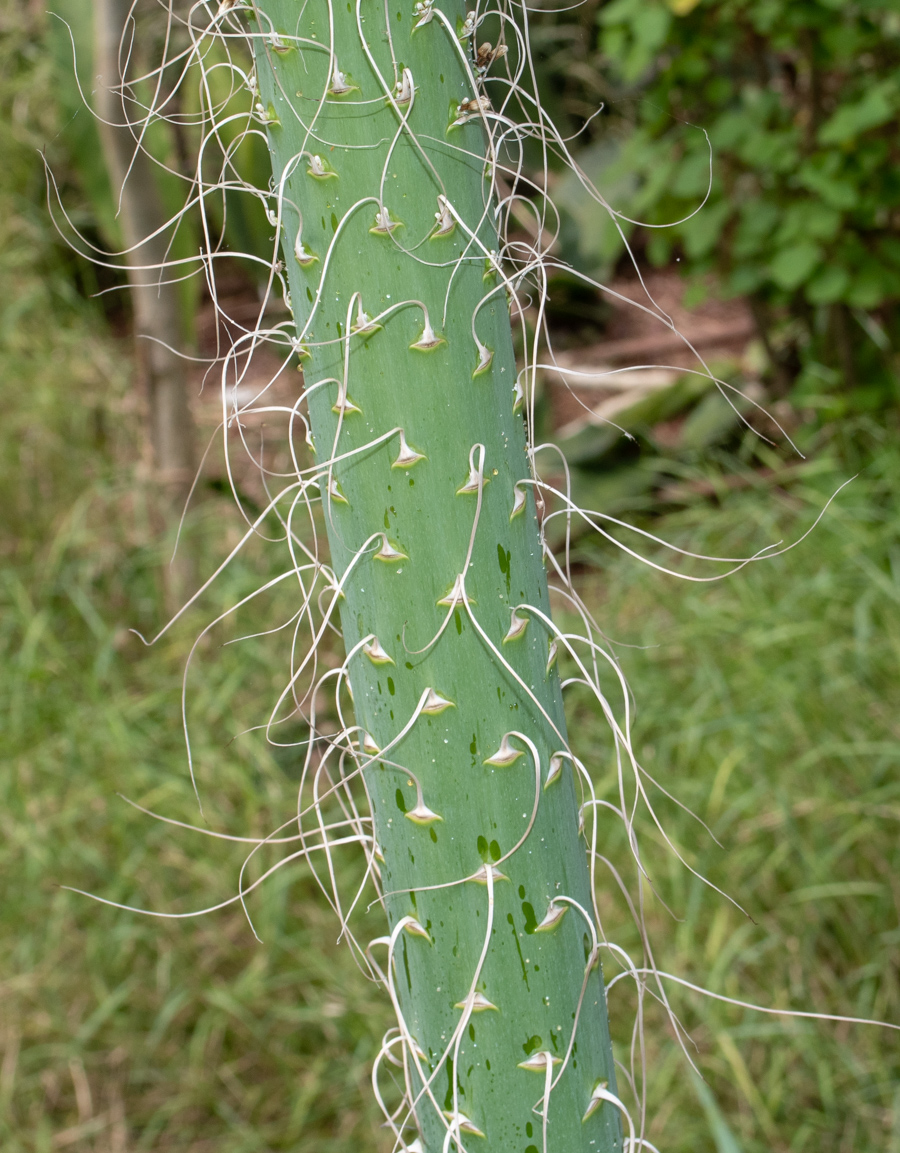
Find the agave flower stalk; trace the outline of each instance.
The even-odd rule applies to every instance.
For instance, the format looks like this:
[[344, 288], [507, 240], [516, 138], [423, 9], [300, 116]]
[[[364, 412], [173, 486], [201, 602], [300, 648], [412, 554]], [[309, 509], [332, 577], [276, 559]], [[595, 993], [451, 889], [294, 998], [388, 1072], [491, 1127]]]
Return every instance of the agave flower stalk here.
[[309, 416], [334, 572], [342, 584], [340, 615], [358, 730], [358, 753], [382, 859], [380, 883], [390, 927], [380, 962], [399, 1014], [398, 1044], [407, 1083], [407, 1105], [393, 1118], [398, 1148], [484, 1150], [488, 1153], [601, 1153], [623, 1147], [587, 863], [549, 615], [549, 597], [514, 360], [507, 292], [498, 260], [491, 183], [492, 115], [480, 78], [498, 53], [476, 47], [477, 20], [454, 1], [328, 4], [327, 0], [257, 0], [250, 17], [258, 90], [256, 114], [268, 137], [284, 263], [306, 382]]

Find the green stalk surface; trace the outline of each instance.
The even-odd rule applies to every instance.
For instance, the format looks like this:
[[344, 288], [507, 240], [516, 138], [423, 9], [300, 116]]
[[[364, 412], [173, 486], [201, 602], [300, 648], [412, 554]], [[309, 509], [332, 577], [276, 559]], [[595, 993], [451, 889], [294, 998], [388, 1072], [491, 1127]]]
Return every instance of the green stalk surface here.
[[[616, 1092], [602, 979], [585, 914], [592, 915], [591, 890], [571, 762], [550, 757], [566, 747], [561, 689], [550, 655], [550, 629], [535, 611], [519, 610], [525, 631], [507, 641], [515, 606], [529, 605], [549, 617], [549, 597], [532, 489], [516, 516], [516, 483], [530, 479], [523, 417], [514, 410], [516, 371], [505, 287], [486, 266], [485, 253], [497, 248], [485, 161], [485, 128], [480, 114], [450, 129], [459, 102], [473, 98], [471, 41], [458, 35], [466, 12], [453, 2], [417, 29], [411, 0], [329, 6], [321, 0], [262, 0], [252, 23], [259, 85], [280, 205], [284, 260], [297, 330], [310, 352], [303, 365], [317, 463], [341, 456], [321, 482], [333, 571], [345, 580], [340, 612], [357, 723], [385, 753], [363, 771], [383, 860], [381, 881], [391, 930], [410, 918], [396, 934], [392, 970], [396, 999], [420, 1057], [405, 1056], [422, 1148], [431, 1153], [447, 1148], [510, 1152], [598, 1153], [623, 1147], [617, 1107], [591, 1099], [598, 1084]], [[371, 318], [383, 314], [378, 331], [346, 336], [355, 293]], [[440, 712], [420, 714], [400, 742], [392, 744], [430, 688], [451, 704]], [[411, 105], [386, 98], [408, 68], [416, 90]], [[511, 731], [530, 739], [508, 738], [519, 754], [511, 765], [487, 764]], [[446, 235], [435, 235], [441, 193], [460, 222]], [[422, 302], [442, 343], [429, 352], [413, 347], [423, 334], [424, 312]], [[469, 603], [452, 603], [452, 589], [465, 564], [476, 527], [464, 584]], [[421, 460], [397, 466], [401, 445], [398, 428]], [[554, 1082], [545, 1128], [542, 1116], [548, 1062]], [[388, 659], [372, 660], [362, 643], [375, 636]], [[481, 373], [472, 316], [479, 341], [494, 353]], [[483, 476], [465, 493], [472, 460], [478, 470], [483, 445]], [[429, 816], [416, 818], [418, 781]], [[552, 928], [538, 928], [552, 911], [564, 913]], [[372, 231], [385, 208], [392, 228]], [[380, 560], [385, 542], [402, 557]], [[493, 1008], [470, 1002], [473, 987]], [[302, 212], [301, 260], [294, 255]]]

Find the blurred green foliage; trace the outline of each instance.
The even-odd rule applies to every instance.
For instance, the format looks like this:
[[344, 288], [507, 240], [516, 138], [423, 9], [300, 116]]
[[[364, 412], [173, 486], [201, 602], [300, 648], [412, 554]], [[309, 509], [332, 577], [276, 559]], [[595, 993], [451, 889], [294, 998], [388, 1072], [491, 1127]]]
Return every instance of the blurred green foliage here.
[[[847, 487], [806, 542], [774, 560], [755, 563], [716, 585], [692, 584], [683, 577], [710, 577], [712, 568], [617, 530], [620, 540], [682, 576], [664, 576], [587, 537], [575, 555], [586, 569], [581, 592], [609, 635], [635, 698], [636, 754], [656, 783], [648, 791], [667, 835], [690, 867], [727, 891], [746, 913], [730, 905], [679, 864], [647, 816], [639, 817], [651, 938], [659, 966], [719, 993], [767, 1005], [806, 1007], [899, 1021], [900, 821], [900, 504], [900, 457], [892, 436], [882, 435], [863, 478]], [[772, 1020], [668, 987], [676, 1011], [697, 1045], [698, 1063], [743, 1153], [862, 1153], [900, 1150], [900, 1045], [896, 1036], [865, 1028]], [[824, 469], [790, 491], [722, 493], [720, 508], [698, 505], [655, 521], [652, 529], [672, 544], [696, 553], [740, 557], [774, 541], [794, 542], [834, 490], [836, 474]], [[675, 1043], [666, 1037], [658, 1005], [645, 1022], [655, 1074], [650, 1141], [679, 1153], [734, 1150], [708, 1112], [700, 1114]], [[586, 693], [576, 689], [569, 716], [578, 747], [598, 768], [598, 790], [611, 802], [618, 796], [617, 768], [610, 741]], [[599, 910], [606, 931], [636, 954], [642, 943], [607, 889]], [[634, 1002], [621, 983], [610, 999], [614, 1024], [622, 1027]], [[673, 793], [708, 824], [719, 845], [662, 792]], [[603, 850], [618, 861], [625, 834], [617, 828]]]
[[[900, 341], [900, 135], [900, 1], [891, 0], [610, 0], [590, 4], [597, 28], [569, 27], [570, 15], [552, 17], [544, 63], [571, 114], [581, 120], [604, 99], [607, 115], [592, 123], [593, 144], [583, 153], [585, 169], [618, 212], [656, 227], [636, 229], [624, 221], [623, 229], [655, 265], [678, 259], [702, 292], [705, 274], [714, 273], [716, 290], [748, 296], [769, 352], [774, 387], [831, 416], [896, 403]], [[621, 251], [621, 241], [601, 207], [573, 201], [573, 181], [563, 178], [562, 202], [585, 239], [575, 238], [576, 260], [600, 269]], [[573, 43], [578, 66], [564, 64]]]

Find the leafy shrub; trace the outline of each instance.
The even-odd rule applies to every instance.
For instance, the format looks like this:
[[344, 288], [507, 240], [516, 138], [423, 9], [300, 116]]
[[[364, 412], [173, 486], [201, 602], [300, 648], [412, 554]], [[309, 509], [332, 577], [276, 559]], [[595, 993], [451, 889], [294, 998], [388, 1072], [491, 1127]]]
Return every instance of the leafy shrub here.
[[[900, 177], [897, 114], [900, 109], [900, 2], [894, 0], [630, 0], [613, 0], [595, 5], [597, 40], [562, 81], [571, 109], [583, 116], [592, 99], [606, 94], [608, 116], [594, 122], [591, 161], [619, 135], [625, 139], [599, 183], [617, 209], [651, 224], [680, 221], [671, 228], [631, 230], [653, 264], [665, 264], [677, 253], [689, 275], [715, 273], [727, 293], [748, 295], [772, 362], [773, 376], [785, 388], [795, 380], [805, 403], [838, 412], [885, 405], [896, 398], [894, 358], [900, 343]], [[616, 184], [627, 171], [638, 183], [622, 201], [616, 195]]]

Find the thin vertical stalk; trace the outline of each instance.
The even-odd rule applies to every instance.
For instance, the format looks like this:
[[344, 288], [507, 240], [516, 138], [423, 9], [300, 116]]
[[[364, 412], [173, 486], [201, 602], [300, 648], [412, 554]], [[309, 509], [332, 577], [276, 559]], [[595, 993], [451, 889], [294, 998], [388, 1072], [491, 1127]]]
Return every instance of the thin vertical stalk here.
[[496, 260], [488, 110], [481, 104], [466, 13], [460, 5], [340, 3], [260, 0], [253, 25], [259, 101], [273, 160], [273, 198], [305, 379], [333, 568], [342, 582], [341, 621], [359, 733], [359, 757], [372, 810], [389, 932], [383, 969], [398, 1010], [409, 1103], [395, 1118], [399, 1149], [418, 1139], [428, 1153], [459, 1147], [501, 1153], [600, 1153], [622, 1147], [604, 994], [593, 925], [590, 884], [549, 619], [549, 598], [519, 399], [505, 283]]
[[[98, 128], [124, 243], [137, 343], [137, 352], [146, 390], [148, 426], [155, 478], [164, 496], [166, 520], [174, 521], [181, 513], [195, 477], [196, 461], [195, 429], [188, 394], [188, 381], [182, 354], [182, 323], [178, 284], [167, 276], [167, 217], [157, 185], [152, 162], [135, 138], [124, 99], [120, 53], [133, 6], [130, 0], [93, 0], [95, 86], [93, 96]], [[168, 599], [174, 612], [195, 583], [192, 560], [183, 548], [166, 573]]]

